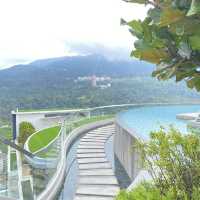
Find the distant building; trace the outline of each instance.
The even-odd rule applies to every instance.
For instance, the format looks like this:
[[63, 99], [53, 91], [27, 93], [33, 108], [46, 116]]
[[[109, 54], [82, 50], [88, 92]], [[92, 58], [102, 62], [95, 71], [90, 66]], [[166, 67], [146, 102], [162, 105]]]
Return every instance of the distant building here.
[[99, 76], [99, 77], [95, 75], [91, 76], [87, 76], [79, 77], [75, 80], [74, 81], [75, 83], [82, 82], [90, 82], [91, 86], [94, 87], [98, 87], [102, 89], [105, 89], [111, 87], [111, 83], [110, 83], [112, 79], [110, 78], [112, 77], [106, 76]]
[[111, 83], [109, 83], [105, 85], [99, 85], [100, 89], [106, 89], [111, 87]]
[[97, 85], [97, 80], [96, 75], [93, 75], [91, 81], [92, 87], [96, 87]]

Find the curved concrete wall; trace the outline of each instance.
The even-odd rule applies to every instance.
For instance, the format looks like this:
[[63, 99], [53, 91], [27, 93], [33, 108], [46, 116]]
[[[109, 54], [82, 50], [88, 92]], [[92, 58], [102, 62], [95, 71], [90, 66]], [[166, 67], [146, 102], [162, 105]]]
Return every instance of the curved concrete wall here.
[[142, 138], [134, 132], [135, 131], [130, 129], [120, 122], [121, 121], [117, 118], [115, 122], [116, 128], [116, 132], [114, 142], [114, 148], [115, 154], [128, 175], [132, 182], [128, 188], [127, 187], [128, 191], [137, 186], [137, 185], [145, 180], [152, 180], [151, 176], [150, 175], [147, 170], [144, 170], [143, 167], [142, 160], [138, 151], [134, 146], [138, 140], [142, 140]]
[[70, 148], [72, 143], [79, 137], [89, 131], [103, 126], [113, 124], [114, 122], [113, 118], [108, 120], [105, 120], [89, 124], [76, 129], [71, 132], [67, 137], [64, 142], [64, 148], [62, 149], [61, 158], [61, 159], [58, 165], [56, 173], [54, 175], [44, 191], [38, 196], [37, 200], [54, 200], [56, 195], [61, 188], [65, 177], [66, 167], [66, 155]]
[[116, 121], [116, 132], [114, 140], [114, 148], [115, 154], [124, 168], [127, 173], [129, 177], [132, 181], [135, 179], [139, 172], [142, 168], [142, 164], [141, 159], [139, 153], [135, 147], [134, 149], [134, 146], [138, 140], [136, 135], [134, 136], [133, 132], [131, 132], [123, 127], [121, 125], [117, 119]]

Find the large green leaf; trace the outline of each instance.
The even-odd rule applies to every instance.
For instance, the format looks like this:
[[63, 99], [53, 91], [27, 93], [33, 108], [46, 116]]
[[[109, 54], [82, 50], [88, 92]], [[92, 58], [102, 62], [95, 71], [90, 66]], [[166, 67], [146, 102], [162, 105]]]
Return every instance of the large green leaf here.
[[133, 20], [127, 23], [127, 25], [128, 25], [136, 32], [142, 34], [143, 32], [142, 22], [141, 21]]
[[143, 23], [143, 30], [144, 40], [147, 42], [151, 42], [152, 40], [152, 35], [151, 26], [147, 25], [149, 24]]
[[184, 12], [178, 9], [174, 9], [170, 7], [165, 7], [161, 15], [160, 24], [158, 25], [162, 26], [160, 27], [167, 26], [180, 20], [185, 16]]
[[200, 50], [200, 35], [193, 35], [195, 36], [191, 36], [189, 39], [190, 44], [193, 50]]
[[187, 86], [192, 89], [192, 88], [196, 88], [198, 92], [199, 90], [200, 92], [200, 76], [198, 77], [194, 77], [191, 79], [187, 81]]
[[187, 35], [191, 35], [196, 33], [200, 33], [200, 31], [199, 20], [197, 19], [193, 19], [191, 20], [190, 18], [186, 17], [184, 18], [179, 21], [175, 23], [170, 25], [169, 29], [173, 34], [177, 34], [178, 36]]
[[169, 57], [169, 56], [165, 50], [163, 49], [159, 49], [147, 48], [149, 49], [136, 50], [132, 51], [131, 56], [134, 56], [142, 60], [144, 60], [155, 64], [159, 64], [160, 63], [164, 60], [168, 59]]

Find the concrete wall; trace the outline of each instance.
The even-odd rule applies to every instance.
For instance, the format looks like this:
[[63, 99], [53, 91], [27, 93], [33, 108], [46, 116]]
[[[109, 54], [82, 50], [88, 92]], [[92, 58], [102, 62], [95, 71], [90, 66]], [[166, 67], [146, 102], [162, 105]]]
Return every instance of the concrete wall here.
[[115, 153], [119, 160], [122, 165], [127, 173], [129, 177], [132, 181], [136, 178], [142, 168], [142, 164], [140, 156], [137, 149], [133, 147], [136, 143], [137, 139], [136, 135], [135, 138], [133, 132], [130, 133], [130, 131], [121, 126], [121, 124], [117, 121], [115, 122], [116, 126], [116, 132], [114, 140], [114, 149]]

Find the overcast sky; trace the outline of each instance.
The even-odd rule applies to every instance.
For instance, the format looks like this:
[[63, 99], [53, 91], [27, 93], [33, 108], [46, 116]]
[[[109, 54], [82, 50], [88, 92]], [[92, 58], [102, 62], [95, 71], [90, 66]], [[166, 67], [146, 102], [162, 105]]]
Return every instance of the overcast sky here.
[[7, 67], [16, 64], [30, 62], [37, 59], [73, 55], [84, 53], [96, 53], [105, 51], [108, 54], [112, 52], [127, 52], [133, 47], [133, 39], [125, 27], [120, 26], [120, 18], [124, 18], [128, 20], [141, 18], [145, 18], [146, 8], [133, 4], [128, 4], [120, 0], [0, 0], [0, 68]]

